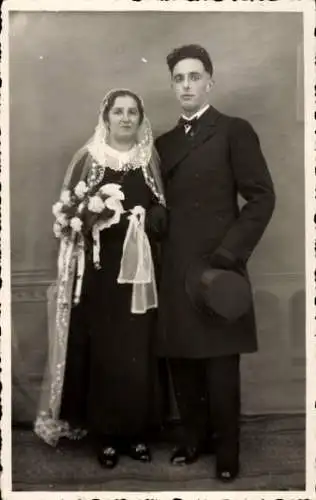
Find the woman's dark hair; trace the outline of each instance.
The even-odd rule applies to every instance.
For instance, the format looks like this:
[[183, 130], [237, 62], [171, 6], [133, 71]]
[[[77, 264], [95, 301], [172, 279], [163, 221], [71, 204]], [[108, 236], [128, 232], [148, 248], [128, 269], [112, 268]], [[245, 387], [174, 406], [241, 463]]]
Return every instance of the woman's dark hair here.
[[111, 93], [104, 108], [103, 115], [103, 119], [105, 122], [109, 120], [108, 119], [109, 113], [113, 106], [117, 97], [120, 97], [129, 96], [134, 99], [137, 105], [138, 111], [140, 116], [140, 120], [139, 124], [141, 124], [144, 118], [144, 110], [142, 102], [138, 96], [134, 93], [131, 91], [121, 89], [123, 90], [116, 90]]

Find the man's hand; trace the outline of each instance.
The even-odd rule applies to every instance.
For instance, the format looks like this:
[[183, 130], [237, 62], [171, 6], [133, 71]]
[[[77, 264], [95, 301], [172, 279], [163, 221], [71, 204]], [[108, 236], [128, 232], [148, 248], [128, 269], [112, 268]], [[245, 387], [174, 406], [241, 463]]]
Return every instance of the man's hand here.
[[207, 261], [211, 267], [215, 269], [232, 270], [238, 270], [240, 266], [238, 262], [238, 261], [231, 259], [227, 256], [224, 255], [220, 253], [215, 253], [208, 257]]
[[146, 217], [146, 230], [157, 238], [161, 240], [166, 233], [168, 226], [168, 212], [166, 208], [161, 205], [154, 205], [148, 210]]

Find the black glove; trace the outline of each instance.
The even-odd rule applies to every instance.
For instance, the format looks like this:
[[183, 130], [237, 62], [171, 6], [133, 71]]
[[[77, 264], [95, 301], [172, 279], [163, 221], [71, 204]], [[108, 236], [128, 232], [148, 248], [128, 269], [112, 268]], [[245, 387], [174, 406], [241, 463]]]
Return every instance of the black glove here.
[[168, 226], [168, 212], [166, 208], [161, 205], [153, 205], [148, 211], [146, 215], [146, 219], [145, 226], [148, 233], [153, 235], [156, 239], [162, 239], [165, 234], [166, 234]]

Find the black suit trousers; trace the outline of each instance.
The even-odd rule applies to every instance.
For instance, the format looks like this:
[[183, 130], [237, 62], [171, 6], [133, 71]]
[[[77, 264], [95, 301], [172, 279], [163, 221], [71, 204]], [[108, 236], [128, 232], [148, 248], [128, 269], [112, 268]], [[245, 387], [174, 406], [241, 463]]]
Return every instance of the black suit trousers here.
[[239, 449], [240, 386], [240, 355], [236, 354], [205, 359], [187, 359], [173, 358], [169, 359], [170, 369], [174, 387], [176, 400], [183, 428], [182, 444], [206, 448], [208, 440], [215, 437], [217, 460], [225, 463], [238, 461]]

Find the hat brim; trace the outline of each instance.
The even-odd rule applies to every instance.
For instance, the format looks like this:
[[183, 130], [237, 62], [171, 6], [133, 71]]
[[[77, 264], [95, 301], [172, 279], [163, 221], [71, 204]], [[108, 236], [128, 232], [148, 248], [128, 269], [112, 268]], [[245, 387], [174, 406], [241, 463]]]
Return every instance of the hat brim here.
[[243, 316], [250, 310], [252, 302], [252, 294], [250, 284], [246, 277], [235, 271], [211, 268], [205, 261], [201, 260], [192, 264], [187, 271], [185, 285], [186, 291], [193, 306], [201, 312], [213, 316], [215, 315], [225, 320], [232, 322], [237, 320]]

